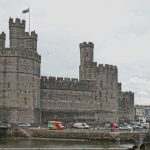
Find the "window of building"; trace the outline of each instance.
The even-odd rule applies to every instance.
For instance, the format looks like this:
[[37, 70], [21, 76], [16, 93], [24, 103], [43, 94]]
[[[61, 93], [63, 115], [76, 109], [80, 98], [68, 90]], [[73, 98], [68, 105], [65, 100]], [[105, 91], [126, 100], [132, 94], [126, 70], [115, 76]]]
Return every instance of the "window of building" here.
[[24, 101], [24, 103], [27, 104], [27, 98], [25, 96]]
[[87, 58], [89, 55], [87, 51], [87, 53]]
[[8, 81], [8, 88], [10, 88], [10, 83]]

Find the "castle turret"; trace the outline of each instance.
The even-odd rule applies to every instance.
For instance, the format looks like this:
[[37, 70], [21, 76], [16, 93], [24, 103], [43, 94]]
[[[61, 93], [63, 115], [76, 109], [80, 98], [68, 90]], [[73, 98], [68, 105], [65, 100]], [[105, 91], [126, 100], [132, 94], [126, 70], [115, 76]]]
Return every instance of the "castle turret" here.
[[5, 47], [5, 43], [6, 35], [3, 31], [0, 35], [0, 49], [4, 49]]
[[119, 100], [119, 113], [120, 121], [125, 122], [132, 120], [134, 120], [134, 93], [130, 91], [129, 92], [125, 91], [126, 92], [121, 92], [121, 98]]
[[84, 42], [82, 43], [80, 43], [80, 63], [79, 72], [79, 76], [80, 80], [94, 80], [95, 78], [95, 71], [96, 63], [93, 62], [93, 52], [94, 44], [91, 42], [88, 43]]
[[9, 21], [10, 38], [10, 48], [17, 49], [18, 49], [22, 50], [24, 46], [24, 42], [25, 30], [25, 22], [24, 20], [20, 21], [19, 17], [18, 19], [17, 17], [14, 23], [12, 18], [10, 18]]
[[79, 47], [80, 45], [80, 64], [82, 65], [86, 65], [88, 63], [92, 63], [93, 61], [93, 52], [94, 44], [91, 42], [88, 43], [85, 42], [81, 43], [80, 43]]
[[32, 30], [31, 34], [30, 36], [28, 32], [25, 33], [25, 42], [24, 40], [25, 44], [24, 42], [25, 48], [27, 51], [37, 51], [37, 35], [34, 30], [33, 32]]
[[120, 83], [118, 83], [118, 93], [121, 93], [122, 89], [122, 84]]

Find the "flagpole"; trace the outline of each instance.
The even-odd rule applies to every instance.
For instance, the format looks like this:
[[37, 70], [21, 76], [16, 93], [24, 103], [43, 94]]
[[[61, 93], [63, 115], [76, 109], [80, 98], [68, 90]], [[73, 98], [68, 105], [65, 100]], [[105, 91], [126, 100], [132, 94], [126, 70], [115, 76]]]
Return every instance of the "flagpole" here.
[[31, 4], [31, 0], [29, 0], [29, 35], [30, 33], [30, 13], [31, 9], [30, 11]]

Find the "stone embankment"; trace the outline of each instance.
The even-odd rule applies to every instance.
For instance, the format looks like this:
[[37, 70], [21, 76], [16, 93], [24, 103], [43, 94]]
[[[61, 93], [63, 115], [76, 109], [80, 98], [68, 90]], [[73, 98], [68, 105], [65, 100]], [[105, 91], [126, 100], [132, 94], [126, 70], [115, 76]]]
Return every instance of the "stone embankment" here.
[[24, 129], [20, 128], [16, 128], [14, 129], [10, 129], [8, 132], [8, 136], [11, 137], [28, 137], [43, 138], [47, 138], [70, 139], [79, 139], [96, 140], [106, 139], [111, 140], [131, 140], [135, 141], [139, 138], [139, 134], [136, 132], [130, 132], [132, 131], [124, 132], [111, 132], [104, 130], [103, 131], [99, 130], [84, 130], [86, 129], [81, 130], [75, 129], [57, 130], [50, 130], [47, 128], [32, 128]]
[[[7, 133], [7, 136], [10, 138], [14, 138], [12, 137], [18, 138], [16, 137], [31, 138], [54, 138], [59, 140], [62, 139], [73, 139], [93, 140], [101, 140], [105, 139], [112, 140], [130, 140], [135, 141], [139, 138], [139, 134], [136, 132], [130, 132], [132, 131], [126, 132], [111, 132], [104, 130], [82, 130], [74, 129], [56, 130], [50, 130], [47, 128], [30, 128], [26, 129], [20, 128], [10, 128]], [[135, 150], [132, 148], [68, 148], [70, 149], [66, 148], [0, 148], [0, 150], [59, 150], [57, 149], [66, 150]]]
[[0, 150], [130, 150], [127, 148], [0, 148]]

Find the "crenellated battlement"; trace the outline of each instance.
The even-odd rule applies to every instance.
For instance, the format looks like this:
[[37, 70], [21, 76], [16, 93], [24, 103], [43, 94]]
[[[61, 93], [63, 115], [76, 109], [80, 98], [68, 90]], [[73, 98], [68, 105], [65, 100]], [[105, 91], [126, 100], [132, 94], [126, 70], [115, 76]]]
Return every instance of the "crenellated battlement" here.
[[4, 48], [6, 49], [0, 50], [0, 57], [13, 56], [17, 56], [17, 51], [13, 49], [8, 48]]
[[134, 96], [134, 93], [131, 91], [123, 91], [122, 94], [128, 96]]
[[3, 31], [0, 35], [0, 49], [4, 49], [5, 47], [5, 43], [6, 35]]
[[94, 44], [91, 42], [86, 43], [88, 42], [86, 42], [81, 43], [79, 44], [80, 48], [89, 47], [90, 47], [94, 48]]
[[32, 31], [30, 35], [29, 32], [25, 32], [25, 39], [32, 39], [37, 40], [37, 35], [35, 31]]
[[15, 27], [20, 27], [25, 28], [25, 20], [22, 20], [22, 21], [18, 18], [17, 17], [14, 21], [13, 18], [10, 18], [9, 21], [9, 26], [12, 27], [12, 26]]
[[0, 35], [0, 39], [6, 40], [6, 35], [3, 31]]
[[122, 88], [122, 83], [118, 83], [118, 92], [121, 92]]
[[41, 82], [43, 82], [48, 83], [53, 81], [54, 82], [67, 82], [65, 83], [71, 82], [76, 83], [80, 81], [76, 78], [70, 78], [56, 77], [51, 76], [49, 77], [45, 76], [41, 76]]
[[79, 82], [79, 80], [75, 78], [71, 78], [55, 77], [51, 77], [41, 76], [41, 89], [51, 89], [66, 90], [85, 91], [83, 90], [88, 91], [92, 91], [94, 90], [93, 86], [94, 88], [94, 82], [86, 80], [80, 80]]
[[21, 51], [9, 48], [5, 48], [5, 49], [0, 50], [0, 57], [9, 57], [7, 56], [16, 57], [20, 57], [30, 59], [36, 60], [37, 62], [41, 62], [41, 56], [36, 53], [28, 51]]
[[92, 67], [96, 68], [97, 66], [97, 62], [92, 62]]
[[117, 67], [112, 65], [104, 64], [106, 65], [100, 64], [98, 66], [98, 70], [101, 71], [106, 71], [111, 72], [109, 71], [113, 72], [112, 71], [117, 73]]
[[25, 49], [27, 49], [29, 51], [36, 51], [37, 49], [37, 37], [38, 37], [36, 33], [34, 32], [36, 31], [32, 31], [30, 35], [28, 32], [25, 32], [25, 37], [24, 41], [25, 39], [24, 44]]

